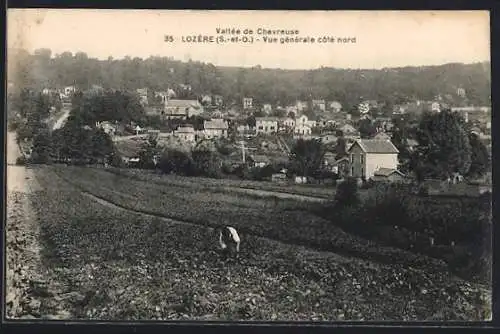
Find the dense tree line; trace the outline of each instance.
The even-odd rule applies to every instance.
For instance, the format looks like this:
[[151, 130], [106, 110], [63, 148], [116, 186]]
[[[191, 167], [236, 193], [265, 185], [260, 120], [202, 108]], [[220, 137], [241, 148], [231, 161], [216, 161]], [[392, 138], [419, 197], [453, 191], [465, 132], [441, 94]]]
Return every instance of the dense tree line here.
[[[92, 58], [81, 52], [74, 54], [67, 52], [53, 56], [49, 49], [39, 49], [32, 55], [22, 50], [9, 50], [9, 57], [12, 61], [9, 77], [20, 86], [49, 87], [61, 87], [75, 84], [84, 89], [96, 83], [104, 87], [122, 90], [134, 90], [138, 88], [148, 87], [153, 90], [165, 90], [170, 87], [187, 96], [198, 96], [202, 94], [220, 94], [228, 101], [241, 101], [242, 96], [252, 96], [256, 105], [264, 103], [292, 103], [297, 99], [321, 98], [340, 101], [346, 110], [350, 110], [362, 99], [375, 99], [385, 103], [386, 108], [413, 98], [431, 101], [438, 93], [455, 104], [490, 105], [490, 63], [479, 63], [466, 65], [453, 63], [439, 66], [411, 67], [377, 70], [350, 70], [331, 68], [323, 68], [312, 70], [293, 70], [265, 69], [258, 66], [251, 68], [221, 67], [195, 61], [183, 62], [167, 57], [132, 58], [99, 60]], [[466, 98], [460, 98], [457, 94], [457, 87], [466, 89]], [[182, 89], [180, 84], [190, 84], [191, 90]]]

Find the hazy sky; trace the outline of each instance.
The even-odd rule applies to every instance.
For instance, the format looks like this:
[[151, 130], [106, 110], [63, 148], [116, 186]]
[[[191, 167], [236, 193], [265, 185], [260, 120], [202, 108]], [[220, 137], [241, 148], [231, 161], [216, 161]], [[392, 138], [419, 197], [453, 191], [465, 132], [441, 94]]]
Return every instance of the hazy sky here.
[[[7, 47], [22, 47], [30, 51], [40, 48], [50, 48], [54, 54], [66, 51], [84, 51], [91, 57], [106, 59], [110, 56], [120, 58], [126, 56], [146, 58], [152, 55], [169, 56], [179, 60], [196, 60], [224, 66], [259, 66], [272, 68], [307, 69], [323, 66], [343, 68], [376, 68], [415, 65], [434, 65], [452, 62], [462, 62], [469, 63], [490, 60], [490, 42], [489, 13], [484, 11], [307, 11], [187, 11], [141, 10], [33, 9], [8, 9]], [[354, 37], [355, 43], [344, 44], [334, 43], [267, 44], [257, 32], [257, 28], [299, 30], [298, 37]], [[182, 36], [204, 35], [217, 37], [216, 28], [226, 28], [253, 29], [254, 44], [236, 43], [182, 43]], [[164, 41], [164, 35], [173, 35], [174, 43]]]

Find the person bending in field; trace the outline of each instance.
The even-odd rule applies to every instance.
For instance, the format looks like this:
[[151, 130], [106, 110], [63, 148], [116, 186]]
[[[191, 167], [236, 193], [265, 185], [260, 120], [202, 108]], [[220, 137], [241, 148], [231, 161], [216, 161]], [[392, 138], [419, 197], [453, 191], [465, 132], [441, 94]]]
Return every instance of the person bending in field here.
[[240, 245], [240, 238], [236, 229], [230, 226], [221, 226], [215, 229], [218, 235], [219, 246], [224, 252], [228, 252], [230, 255], [234, 255], [238, 256]]

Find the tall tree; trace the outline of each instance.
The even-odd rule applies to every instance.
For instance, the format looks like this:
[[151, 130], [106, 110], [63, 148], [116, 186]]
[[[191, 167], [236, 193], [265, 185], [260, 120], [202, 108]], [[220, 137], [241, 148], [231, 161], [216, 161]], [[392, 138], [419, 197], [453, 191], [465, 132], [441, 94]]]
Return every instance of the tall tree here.
[[464, 175], [469, 171], [471, 164], [471, 147], [468, 135], [464, 128], [463, 118], [447, 109], [439, 113], [431, 113], [427, 112], [423, 114], [419, 125], [417, 129], [417, 137], [418, 145], [416, 149], [416, 156], [419, 160], [413, 163], [412, 169], [418, 168], [423, 175], [431, 177], [446, 178], [457, 172]]
[[482, 143], [478, 135], [474, 133], [469, 133], [469, 139], [471, 147], [471, 163], [470, 168], [467, 175], [471, 177], [481, 177], [490, 169], [491, 165], [491, 158], [487, 148], [483, 142]]
[[296, 173], [301, 176], [312, 176], [320, 167], [323, 162], [323, 159], [326, 152], [324, 147], [320, 140], [316, 139], [305, 140], [299, 138], [290, 153], [290, 166], [291, 172]]

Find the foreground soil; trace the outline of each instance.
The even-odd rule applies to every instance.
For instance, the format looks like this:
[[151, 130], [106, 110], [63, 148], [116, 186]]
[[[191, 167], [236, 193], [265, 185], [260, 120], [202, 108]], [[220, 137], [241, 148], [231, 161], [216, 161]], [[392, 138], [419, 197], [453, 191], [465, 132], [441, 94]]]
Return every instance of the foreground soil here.
[[[239, 260], [225, 260], [215, 249], [214, 237], [210, 229], [204, 226], [151, 217], [114, 207], [108, 203], [96, 201], [62, 179], [49, 168], [42, 167], [35, 171], [41, 190], [29, 194], [36, 222], [40, 228], [43, 265], [49, 272], [56, 273], [61, 291], [50, 298], [66, 303], [72, 319], [129, 320], [146, 320], [151, 319], [174, 320], [182, 319], [193, 320], [482, 320], [489, 317], [489, 300], [485, 300], [489, 292], [446, 273], [400, 266], [385, 265], [359, 259], [283, 243], [249, 234], [242, 236], [244, 242]], [[267, 224], [279, 224], [269, 220]]]

